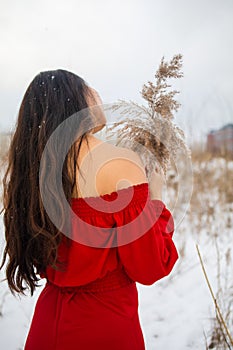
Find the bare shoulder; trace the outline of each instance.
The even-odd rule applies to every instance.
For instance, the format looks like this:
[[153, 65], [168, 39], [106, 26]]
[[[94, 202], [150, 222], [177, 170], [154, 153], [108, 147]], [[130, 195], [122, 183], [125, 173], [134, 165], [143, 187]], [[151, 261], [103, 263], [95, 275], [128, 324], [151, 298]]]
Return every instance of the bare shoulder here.
[[[138, 153], [130, 149], [122, 147], [116, 147], [116, 153], [117, 153], [119, 158], [117, 158], [119, 161], [122, 160], [126, 161], [128, 166], [134, 167], [134, 166], [143, 168], [143, 164], [141, 159]], [[116, 162], [116, 165], [121, 166], [121, 162]]]
[[112, 154], [101, 168], [98, 175], [101, 180], [103, 187], [102, 186], [103, 191], [107, 193], [118, 189], [142, 183], [147, 182], [147, 179], [144, 166], [139, 155], [135, 152], [133, 150], [122, 147], [115, 146], [107, 143], [104, 147], [108, 148], [112, 151], [108, 154]]

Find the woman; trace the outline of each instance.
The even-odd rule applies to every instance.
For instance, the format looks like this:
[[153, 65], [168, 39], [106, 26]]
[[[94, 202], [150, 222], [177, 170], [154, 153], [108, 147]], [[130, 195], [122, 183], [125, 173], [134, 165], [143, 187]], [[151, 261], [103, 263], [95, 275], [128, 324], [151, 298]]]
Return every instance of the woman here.
[[[149, 286], [170, 273], [178, 257], [172, 238], [174, 230], [174, 222], [171, 214], [161, 199], [163, 177], [155, 173], [149, 184], [139, 156], [135, 152], [106, 143], [92, 135], [106, 126], [106, 119], [101, 107], [101, 101], [96, 91], [87, 85], [83, 79], [65, 70], [57, 70], [39, 73], [28, 87], [20, 108], [17, 124], [9, 150], [8, 166], [4, 179], [4, 190], [3, 203], [6, 244], [1, 269], [9, 256], [9, 261], [6, 267], [6, 277], [11, 293], [23, 293], [28, 286], [32, 296], [38, 281], [42, 278], [46, 278], [46, 284], [37, 301], [28, 335], [25, 344], [25, 350], [94, 350], [144, 350], [145, 345], [138, 314], [138, 296], [136, 281]], [[69, 121], [71, 116], [76, 116], [72, 120], [72, 126], [68, 123], [53, 144], [49, 143], [58, 127]], [[62, 189], [59, 187], [57, 169], [62, 169]], [[71, 209], [69, 214], [65, 210], [63, 192]], [[71, 223], [71, 231], [64, 230], [64, 222]], [[57, 221], [49, 214], [53, 208], [57, 216]], [[69, 151], [64, 159], [60, 156], [64, 149]], [[47, 157], [44, 164], [42, 160], [47, 148]], [[47, 197], [51, 198], [45, 210]]]

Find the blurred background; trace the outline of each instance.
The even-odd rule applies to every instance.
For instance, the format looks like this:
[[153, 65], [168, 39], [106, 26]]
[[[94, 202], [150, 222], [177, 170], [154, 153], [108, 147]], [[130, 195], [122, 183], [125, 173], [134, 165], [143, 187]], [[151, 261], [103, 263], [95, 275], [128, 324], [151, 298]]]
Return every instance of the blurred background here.
[[[1, 158], [5, 155], [9, 142], [9, 135], [13, 132], [18, 111], [24, 92], [34, 76], [41, 71], [61, 68], [69, 70], [79, 75], [98, 91], [104, 103], [112, 103], [120, 99], [131, 100], [144, 104], [140, 92], [144, 83], [153, 79], [162, 57], [168, 62], [175, 54], [182, 54], [184, 77], [170, 84], [180, 92], [176, 99], [182, 104], [175, 116], [175, 122], [185, 131], [187, 140], [192, 149], [192, 177], [188, 181], [194, 185], [188, 208], [180, 206], [175, 214], [176, 232], [174, 239], [179, 251], [180, 258], [172, 274], [152, 286], [139, 285], [140, 315], [147, 350], [232, 349], [231, 340], [216, 310], [205, 280], [195, 245], [199, 245], [215, 296], [221, 308], [225, 324], [231, 337], [233, 333], [233, 286], [232, 282], [233, 260], [232, 242], [233, 238], [233, 162], [232, 158], [233, 152], [233, 4], [232, 0], [199, 0], [193, 1], [173, 0], [103, 0], [31, 1], [27, 0], [17, 1], [1, 1], [0, 28], [1, 63], [0, 68], [0, 132]], [[9, 292], [6, 282], [0, 282], [0, 349], [21, 350], [23, 346], [37, 298], [44, 284], [44, 280], [34, 296], [14, 298]], [[166, 204], [172, 210], [171, 202], [175, 201], [180, 190], [178, 177], [176, 172], [169, 174]], [[4, 246], [4, 228], [1, 216], [0, 226], [1, 254]], [[176, 218], [183, 216], [182, 223]], [[1, 279], [5, 276], [1, 270]], [[1, 173], [5, 172], [2, 165]]]
[[28, 0], [18, 2], [10, 0], [1, 4], [0, 24], [1, 46], [1, 69], [0, 92], [1, 96], [0, 115], [0, 130], [7, 131], [12, 129], [24, 91], [36, 74], [44, 70], [63, 68], [74, 72], [82, 77], [99, 92], [104, 103], [114, 102], [120, 98], [142, 102], [140, 94], [143, 83], [152, 79], [163, 55], [167, 61], [180, 52], [183, 56], [183, 64], [184, 78], [173, 84], [180, 92], [178, 99], [182, 106], [176, 116], [177, 122], [186, 130], [189, 140], [200, 138], [204, 143], [206, 135], [210, 129], [219, 128], [233, 120], [233, 101], [232, 97], [233, 87], [233, 48], [231, 44], [233, 29], [232, 13], [233, 5], [232, 0], [207, 0], [203, 1], [139, 0], [110, 1], [104, 0], [96, 1], [92, 0], [80, 1], [73, 0], [65, 1], [44, 1], [36, 2]]

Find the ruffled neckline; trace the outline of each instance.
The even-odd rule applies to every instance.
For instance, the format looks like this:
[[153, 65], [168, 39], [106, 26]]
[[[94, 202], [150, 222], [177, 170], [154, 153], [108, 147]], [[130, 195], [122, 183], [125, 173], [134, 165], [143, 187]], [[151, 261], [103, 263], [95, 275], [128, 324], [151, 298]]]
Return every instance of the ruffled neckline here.
[[129, 186], [112, 192], [97, 196], [81, 197], [76, 197], [78, 198], [72, 197], [71, 199], [71, 203], [80, 203], [88, 201], [95, 201], [101, 199], [103, 199], [107, 201], [110, 201], [116, 198], [118, 195], [123, 196], [123, 197], [129, 195], [127, 194], [133, 190], [133, 192], [141, 192], [141, 190], [144, 194], [144, 191], [148, 190], [148, 186], [149, 186], [147, 182], [142, 182], [144, 183], [141, 183]]

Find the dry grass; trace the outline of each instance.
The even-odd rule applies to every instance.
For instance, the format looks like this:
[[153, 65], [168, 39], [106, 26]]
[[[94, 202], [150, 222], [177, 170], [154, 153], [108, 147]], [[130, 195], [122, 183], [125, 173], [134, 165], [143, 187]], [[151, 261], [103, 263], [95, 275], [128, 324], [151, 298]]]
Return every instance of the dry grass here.
[[10, 133], [0, 133], [0, 161], [2, 162], [6, 159], [6, 155], [9, 147], [10, 139]]
[[[193, 189], [188, 211], [185, 216], [185, 224], [178, 227], [179, 237], [178, 244], [178, 250], [182, 258], [189, 254], [185, 244], [187, 237], [187, 227], [189, 227], [195, 241], [200, 243], [200, 246], [207, 244], [211, 249], [211, 264], [215, 266], [215, 279], [211, 281], [214, 285], [214, 295], [213, 310], [207, 332], [205, 329], [204, 334], [206, 345], [206, 349], [214, 349], [218, 350], [233, 349], [232, 339], [233, 335], [233, 282], [232, 278], [233, 264], [233, 250], [231, 244], [233, 237], [233, 164], [232, 157], [226, 154], [223, 156], [215, 156], [207, 152], [204, 146], [199, 144], [195, 144], [192, 149]], [[167, 184], [169, 196], [167, 202], [169, 207], [171, 198], [177, 198], [178, 192], [184, 190], [182, 187], [182, 181], [179, 181], [179, 176], [174, 163], [173, 166], [168, 168], [167, 177]], [[186, 271], [180, 266], [176, 272], [181, 274]], [[217, 310], [213, 312], [217, 302], [222, 318]]]
[[[227, 306], [223, 304], [226, 300], [226, 296], [223, 292], [221, 284], [221, 277], [220, 270], [221, 266], [220, 259], [219, 248], [218, 250], [217, 239], [216, 242], [218, 267], [219, 272], [217, 276], [218, 280], [218, 291], [216, 297], [212, 287], [209, 280], [200, 251], [198, 245], [196, 246], [202, 269], [209, 289], [215, 306], [216, 316], [213, 320], [213, 325], [211, 331], [210, 342], [208, 346], [208, 340], [205, 335], [206, 345], [206, 349], [230, 349], [233, 345], [233, 338], [231, 334], [229, 329], [228, 324], [230, 325], [233, 309], [232, 311], [233, 302], [232, 304], [233, 298], [232, 292], [229, 296], [229, 300]], [[219, 306], [221, 301], [222, 306], [223, 307]], [[229, 287], [232, 289], [233, 285]], [[222, 311], [222, 310], [224, 310], [224, 315]]]
[[[5, 169], [5, 163], [7, 159], [7, 155], [10, 143], [11, 134], [9, 133], [0, 133], [0, 203], [2, 203], [2, 195], [3, 189], [2, 187], [3, 173]], [[1, 205], [0, 207], [1, 209]]]
[[166, 81], [171, 78], [178, 79], [184, 75], [181, 71], [182, 63], [182, 55], [179, 54], [174, 56], [170, 62], [165, 62], [163, 57], [155, 74], [155, 83], [150, 81], [142, 86], [141, 94], [147, 103], [147, 107], [138, 104], [134, 102], [121, 100], [111, 106], [113, 112], [117, 111], [120, 116], [120, 120], [110, 127], [106, 129], [108, 138], [117, 137], [117, 145], [130, 148], [139, 153], [145, 166], [148, 177], [149, 179], [152, 172], [156, 168], [161, 169], [165, 175], [171, 159], [176, 159], [178, 155], [177, 152], [184, 152], [188, 158], [190, 155], [189, 148], [187, 147], [183, 130], [173, 123], [174, 114], [180, 106], [180, 102], [176, 101], [175, 96], [180, 91], [174, 90], [169, 91], [171, 85]]
[[[191, 198], [189, 219], [196, 236], [197, 241], [204, 227], [210, 241], [211, 239], [216, 249], [216, 280], [217, 290], [213, 296], [216, 312], [211, 319], [210, 329], [207, 336], [204, 331], [207, 344], [206, 348], [219, 350], [232, 349], [233, 345], [233, 283], [232, 279], [233, 263], [233, 251], [230, 245], [229, 247], [230, 239], [229, 235], [233, 227], [233, 192], [232, 188], [233, 178], [233, 164], [231, 156], [227, 155], [221, 156], [215, 156], [207, 152], [200, 145], [192, 150], [193, 177], [194, 183], [194, 190]], [[226, 238], [227, 245], [223, 244], [225, 237]], [[221, 242], [221, 250], [219, 247], [219, 242]]]

